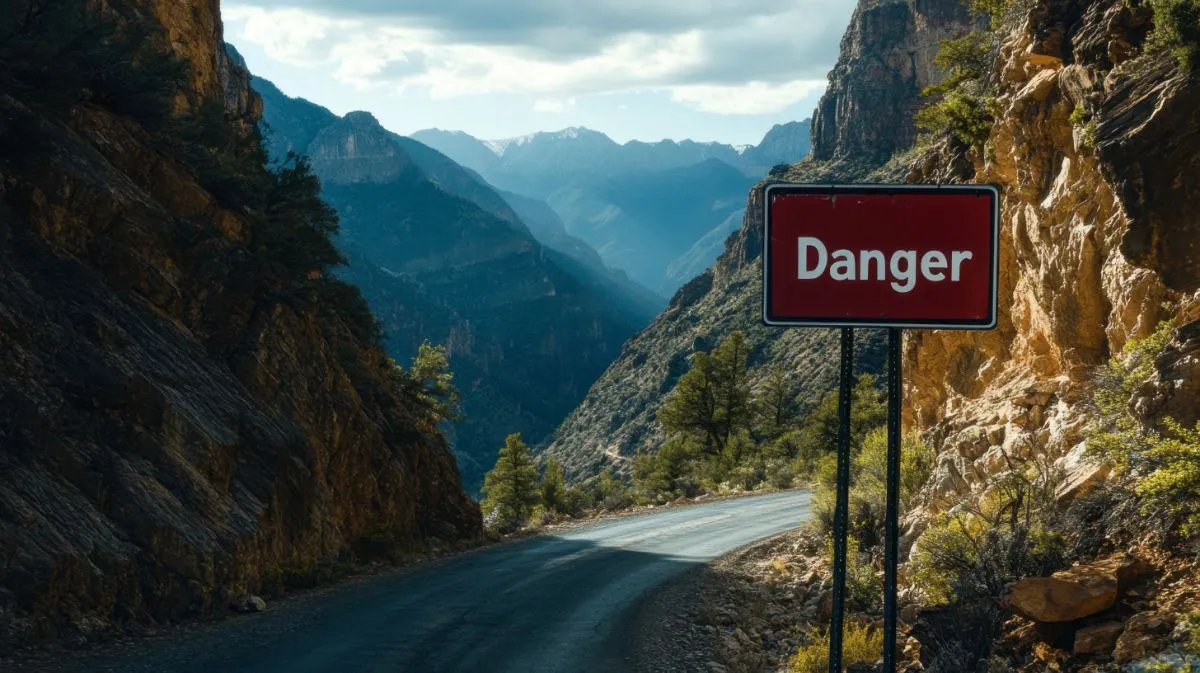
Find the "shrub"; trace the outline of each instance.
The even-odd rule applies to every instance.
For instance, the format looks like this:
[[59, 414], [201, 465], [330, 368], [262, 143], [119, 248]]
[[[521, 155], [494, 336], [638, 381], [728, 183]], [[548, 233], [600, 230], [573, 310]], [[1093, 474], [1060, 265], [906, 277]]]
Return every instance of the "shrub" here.
[[[883, 647], [882, 632], [860, 623], [851, 621], [846, 623], [843, 633], [843, 661], [845, 665], [866, 664], [874, 664], [882, 657]], [[788, 661], [788, 673], [827, 673], [829, 666], [828, 652], [829, 648], [829, 636], [827, 631], [812, 638], [810, 643], [798, 649]]]
[[915, 119], [917, 127], [933, 137], [950, 136], [970, 147], [981, 146], [988, 138], [995, 119], [996, 109], [995, 97], [978, 95], [959, 89], [947, 93], [941, 100], [931, 104], [917, 112]]
[[1082, 104], [1077, 104], [1068, 118], [1074, 128], [1081, 130], [1081, 146], [1085, 149], [1091, 149], [1095, 147], [1097, 129], [1097, 125], [1095, 121]]
[[1200, 64], [1200, 8], [1200, 0], [1150, 0], [1154, 18], [1154, 28], [1147, 38], [1147, 47], [1153, 51], [1167, 51], [1175, 57], [1181, 69], [1190, 70]]
[[1173, 324], [1169, 321], [1161, 324], [1154, 333], [1144, 339], [1129, 342], [1121, 354], [1111, 359], [1096, 375], [1093, 399], [1096, 411], [1088, 442], [1090, 451], [1114, 465], [1118, 473], [1132, 479], [1134, 491], [1141, 501], [1142, 511], [1170, 527], [1177, 525], [1186, 536], [1200, 531], [1200, 424], [1189, 428], [1169, 417], [1161, 419], [1158, 427], [1146, 427], [1129, 409], [1130, 402], [1139, 386], [1157, 374], [1154, 362], [1173, 336]]

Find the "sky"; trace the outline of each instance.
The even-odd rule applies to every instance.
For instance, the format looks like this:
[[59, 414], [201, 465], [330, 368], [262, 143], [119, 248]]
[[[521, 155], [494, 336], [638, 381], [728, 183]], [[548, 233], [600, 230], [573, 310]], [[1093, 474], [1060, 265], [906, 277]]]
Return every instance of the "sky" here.
[[366, 0], [228, 0], [222, 4], [226, 38], [243, 54], [252, 72], [274, 82], [285, 94], [306, 98], [341, 114], [354, 110], [369, 110], [389, 129], [404, 135], [425, 128], [462, 130], [482, 139], [499, 139], [580, 125], [606, 133], [616, 141], [675, 139], [755, 145], [772, 125], [810, 117], [837, 57], [838, 45], [853, 8], [851, 0]]

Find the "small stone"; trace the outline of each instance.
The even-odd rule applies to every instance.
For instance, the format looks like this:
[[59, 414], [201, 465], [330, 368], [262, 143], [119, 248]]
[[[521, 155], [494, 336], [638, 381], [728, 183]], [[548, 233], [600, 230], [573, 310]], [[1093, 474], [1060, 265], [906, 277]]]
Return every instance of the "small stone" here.
[[1111, 653], [1116, 645], [1117, 640], [1125, 627], [1121, 622], [1106, 622], [1083, 628], [1076, 632], [1073, 650], [1075, 655], [1107, 655]]
[[1126, 623], [1124, 630], [1117, 640], [1113, 655], [1117, 663], [1125, 663], [1143, 658], [1162, 651], [1168, 643], [1169, 637], [1174, 628], [1174, 621], [1154, 612], [1144, 612], [1133, 615]]
[[235, 601], [232, 607], [235, 611], [244, 613], [257, 612], [263, 612], [266, 608], [266, 603], [264, 599], [255, 595], [248, 594]]

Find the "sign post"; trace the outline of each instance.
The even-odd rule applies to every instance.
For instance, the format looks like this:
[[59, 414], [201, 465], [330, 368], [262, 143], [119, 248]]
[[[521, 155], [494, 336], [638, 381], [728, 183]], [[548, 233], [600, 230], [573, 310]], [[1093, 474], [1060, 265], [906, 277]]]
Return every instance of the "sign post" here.
[[833, 536], [833, 581], [829, 673], [841, 673], [850, 475], [853, 449], [850, 439], [851, 397], [853, 385], [853, 331], [856, 326], [888, 328], [888, 433], [884, 555], [884, 673], [895, 673], [898, 625], [897, 582], [899, 547], [902, 371], [902, 329], [994, 329], [997, 318], [999, 193], [993, 185], [852, 185], [772, 184], [766, 188], [763, 247], [764, 323], [778, 326], [841, 327], [841, 351], [836, 499]]

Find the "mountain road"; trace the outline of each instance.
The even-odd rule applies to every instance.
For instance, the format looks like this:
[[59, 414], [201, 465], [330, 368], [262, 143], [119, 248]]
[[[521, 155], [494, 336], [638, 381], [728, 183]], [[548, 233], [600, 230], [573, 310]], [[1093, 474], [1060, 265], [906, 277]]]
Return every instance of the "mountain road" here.
[[177, 634], [72, 657], [57, 670], [88, 672], [266, 672], [313, 673], [326, 671], [440, 673], [628, 673], [637, 669], [631, 660], [636, 608], [655, 590], [688, 570], [740, 547], [800, 526], [809, 515], [809, 493], [795, 491], [732, 499], [605, 520], [555, 534], [540, 535], [469, 552], [438, 562], [386, 573], [309, 596], [270, 605], [266, 612], [233, 618]]

